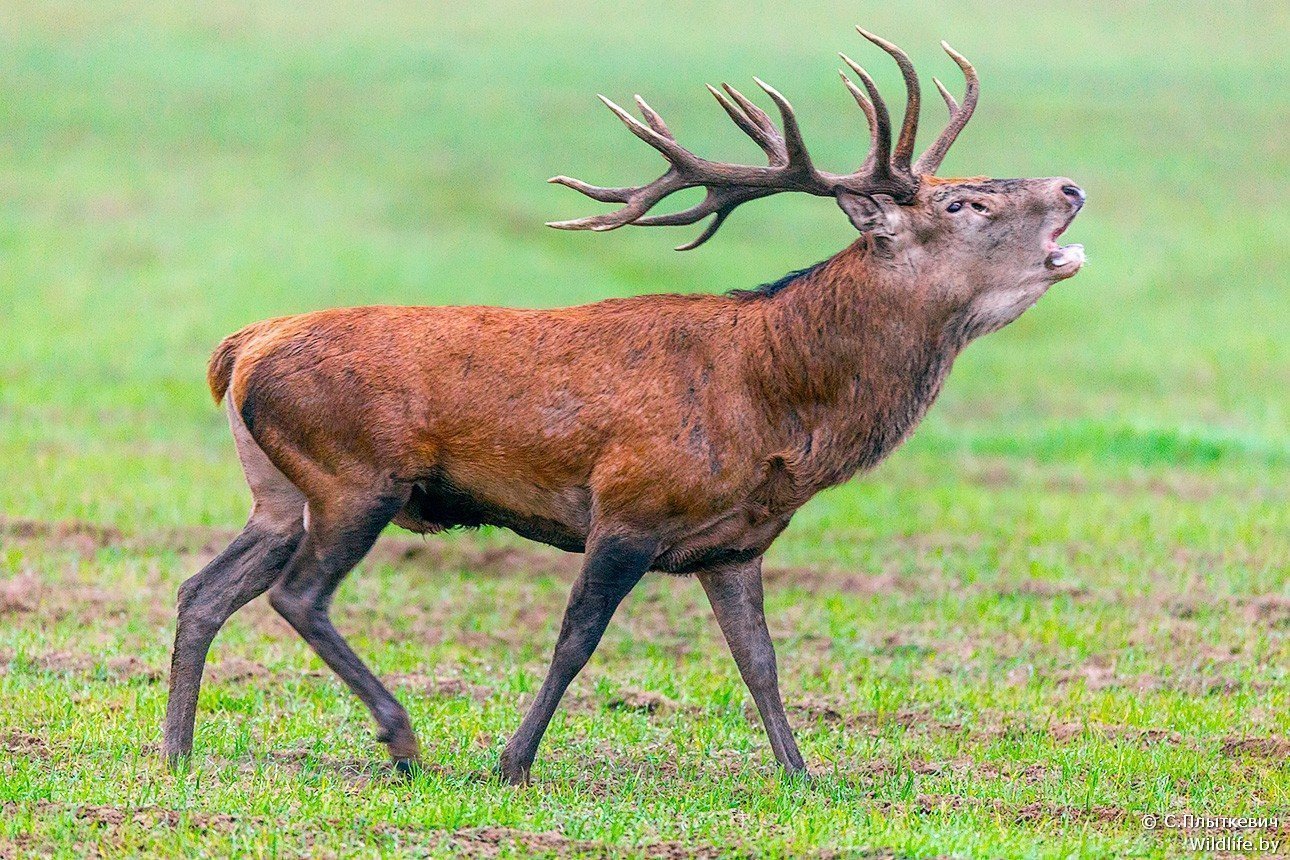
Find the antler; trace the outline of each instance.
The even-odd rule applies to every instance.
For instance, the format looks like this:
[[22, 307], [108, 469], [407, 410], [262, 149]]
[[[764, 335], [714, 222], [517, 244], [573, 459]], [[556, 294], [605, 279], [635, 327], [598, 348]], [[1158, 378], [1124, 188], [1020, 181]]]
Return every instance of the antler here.
[[[862, 167], [854, 173], [838, 175], [821, 171], [813, 166], [791, 105], [778, 91], [759, 79], [753, 78], [780, 112], [782, 130], [748, 98], [728, 84], [708, 88], [726, 113], [767, 155], [768, 167], [708, 161], [679, 145], [661, 117], [638, 95], [634, 97], [645, 123], [602, 95], [601, 99], [635, 135], [660, 152], [671, 165], [662, 176], [646, 185], [616, 188], [595, 186], [567, 176], [556, 176], [548, 181], [570, 187], [598, 201], [625, 204], [614, 212], [548, 224], [559, 229], [606, 231], [627, 225], [646, 226], [687, 225], [714, 216], [697, 238], [676, 248], [685, 251], [706, 243], [739, 204], [786, 191], [797, 191], [819, 196], [835, 196], [842, 191], [865, 195], [888, 194], [899, 202], [908, 202], [918, 190], [919, 174], [933, 172], [975, 108], [977, 93], [975, 73], [970, 64], [946, 45], [946, 50], [968, 77], [968, 89], [961, 109], [937, 80], [937, 86], [950, 107], [951, 121], [934, 144], [911, 166], [920, 102], [919, 82], [910, 59], [896, 46], [857, 27], [859, 33], [894, 57], [906, 82], [907, 100], [901, 131], [892, 150], [890, 115], [870, 75], [846, 55], [841, 58], [859, 77], [868, 93], [868, 97], [842, 72], [843, 81], [865, 115], [870, 129], [871, 147]], [[650, 209], [670, 194], [691, 187], [705, 187], [705, 199], [682, 211], [660, 215], [647, 215]]]
[[960, 106], [939, 80], [934, 78], [935, 85], [945, 101], [950, 114], [950, 121], [938, 137], [919, 158], [913, 167], [914, 172], [920, 174], [935, 174], [948, 150], [967, 123], [975, 110], [979, 97], [979, 79], [972, 64], [943, 40], [941, 46], [963, 73], [965, 80], [964, 102]]
[[[699, 246], [711, 236], [734, 208], [745, 202], [782, 191], [797, 190], [814, 193], [820, 177], [811, 162], [789, 103], [774, 89], [760, 80], [756, 81], [779, 107], [783, 123], [783, 132], [776, 128], [769, 116], [735, 88], [723, 84], [726, 94], [709, 88], [727, 113], [766, 153], [770, 166], [758, 167], [707, 161], [679, 145], [661, 118], [639, 95], [635, 100], [648, 124], [644, 124], [604, 96], [599, 97], [637, 137], [654, 147], [671, 163], [669, 169], [658, 179], [641, 187], [603, 188], [561, 175], [548, 181], [570, 187], [600, 201], [626, 204], [616, 212], [549, 224], [560, 229], [611, 230], [631, 223], [640, 226], [690, 225], [710, 215], [716, 216], [698, 238], [677, 249], [684, 250]], [[706, 186], [708, 193], [700, 203], [676, 213], [651, 216], [644, 214], [665, 197], [683, 188]]]

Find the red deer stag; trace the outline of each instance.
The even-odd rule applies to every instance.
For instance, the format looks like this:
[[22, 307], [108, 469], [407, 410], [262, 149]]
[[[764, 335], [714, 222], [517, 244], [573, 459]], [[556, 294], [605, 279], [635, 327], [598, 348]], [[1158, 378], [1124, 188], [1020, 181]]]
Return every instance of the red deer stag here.
[[[865, 89], [841, 75], [871, 128], [867, 158], [854, 174], [829, 174], [813, 165], [789, 103], [774, 88], [756, 81], [780, 112], [781, 127], [734, 87], [709, 88], [725, 112], [766, 153], [767, 167], [712, 162], [681, 147], [660, 116], [638, 97], [644, 123], [605, 98], [606, 106], [671, 164], [660, 178], [638, 187], [602, 188], [560, 175], [551, 180], [621, 209], [552, 226], [596, 230], [710, 222], [688, 249], [707, 241], [739, 204], [790, 190], [835, 199], [861, 235], [836, 256], [763, 287], [717, 295], [650, 295], [552, 311], [476, 307], [370, 307], [322, 311], [255, 323], [223, 340], [210, 360], [209, 383], [216, 400], [225, 398], [234, 442], [255, 502], [244, 530], [216, 559], [180, 587], [163, 752], [174, 762], [191, 754], [198, 689], [208, 648], [228, 616], [267, 589], [271, 604], [370, 709], [397, 768], [406, 772], [418, 761], [418, 744], [406, 712], [339, 634], [328, 616], [333, 592], [391, 521], [416, 533], [490, 524], [586, 557], [569, 598], [549, 672], [500, 760], [500, 776], [513, 784], [527, 781], [538, 745], [567, 687], [591, 656], [620, 601], [648, 570], [697, 575], [762, 718], [774, 756], [790, 772], [805, 770], [779, 695], [775, 654], [763, 613], [761, 556], [807, 499], [877, 463], [908, 435], [936, 397], [956, 355], [975, 337], [1008, 324], [1083, 263], [1083, 247], [1056, 243], [1085, 200], [1071, 179], [939, 179], [932, 175], [976, 108], [979, 80], [968, 60], [944, 46], [967, 80], [961, 105], [936, 81], [951, 114], [947, 126], [920, 157], [913, 159], [921, 93], [912, 63], [898, 47], [860, 31], [898, 63], [908, 94], [903, 120], [893, 144], [889, 112], [867, 72], [843, 55]], [[699, 204], [672, 214], [646, 214], [672, 192], [697, 186], [708, 192]]]

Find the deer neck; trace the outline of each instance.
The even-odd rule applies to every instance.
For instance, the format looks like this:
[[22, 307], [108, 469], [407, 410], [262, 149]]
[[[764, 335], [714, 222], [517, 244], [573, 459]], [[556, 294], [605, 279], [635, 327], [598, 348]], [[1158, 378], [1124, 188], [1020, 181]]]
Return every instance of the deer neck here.
[[964, 341], [954, 313], [929, 297], [929, 292], [905, 274], [876, 261], [867, 239], [862, 239], [762, 303], [762, 348], [755, 354], [754, 384], [760, 387], [772, 444], [789, 453], [802, 488], [813, 491], [844, 481], [860, 470], [871, 467], [904, 440], [929, 409]]

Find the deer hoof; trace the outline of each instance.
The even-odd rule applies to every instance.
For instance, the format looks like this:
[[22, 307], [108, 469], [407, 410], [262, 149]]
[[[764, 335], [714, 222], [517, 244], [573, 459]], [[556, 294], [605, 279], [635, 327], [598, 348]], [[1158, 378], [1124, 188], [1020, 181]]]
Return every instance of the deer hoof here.
[[505, 784], [520, 787], [529, 785], [529, 767], [520, 765], [513, 760], [505, 749], [494, 772], [497, 779]]
[[422, 773], [423, 769], [419, 758], [395, 758], [392, 763], [395, 773], [399, 776], [407, 780], [413, 780]]
[[804, 767], [802, 768], [782, 768], [781, 773], [783, 780], [792, 784], [800, 785], [806, 787], [811, 787], [815, 782], [815, 777]]
[[163, 750], [163, 756], [167, 766], [171, 773], [176, 774], [182, 774], [188, 772], [191, 768], [192, 760], [191, 755], [191, 751], [183, 752]]

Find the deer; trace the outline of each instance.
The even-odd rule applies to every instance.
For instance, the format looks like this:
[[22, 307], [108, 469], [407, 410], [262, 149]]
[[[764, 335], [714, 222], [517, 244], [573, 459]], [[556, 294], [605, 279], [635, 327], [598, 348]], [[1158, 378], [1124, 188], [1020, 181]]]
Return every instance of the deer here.
[[[765, 166], [710, 161], [681, 146], [659, 114], [637, 95], [642, 120], [601, 95], [609, 110], [669, 163], [661, 177], [636, 187], [601, 187], [561, 175], [549, 180], [619, 209], [548, 226], [569, 231], [710, 223], [680, 251], [703, 245], [740, 204], [787, 191], [834, 199], [859, 234], [852, 244], [820, 263], [758, 288], [708, 294], [649, 294], [551, 310], [471, 306], [330, 309], [256, 322], [222, 340], [209, 362], [208, 383], [217, 404], [222, 400], [253, 503], [245, 528], [220, 554], [180, 586], [162, 753], [174, 765], [190, 760], [201, 675], [213, 639], [232, 613], [267, 591], [269, 603], [369, 709], [397, 773], [416, 773], [422, 759], [408, 713], [337, 631], [328, 613], [336, 589], [390, 523], [420, 534], [489, 525], [584, 557], [570, 591], [548, 672], [496, 765], [503, 782], [527, 785], [540, 741], [569, 685], [589, 661], [619, 604], [648, 571], [697, 577], [760, 716], [773, 755], [786, 774], [807, 774], [787, 717], [763, 605], [762, 556], [800, 508], [819, 492], [872, 468], [909, 436], [938, 395], [956, 357], [968, 343], [1011, 322], [1084, 264], [1083, 246], [1056, 242], [1083, 206], [1086, 193], [1070, 179], [939, 178], [934, 174], [978, 104], [976, 68], [945, 42], [940, 43], [966, 79], [961, 103], [936, 79], [950, 118], [935, 140], [914, 159], [921, 93], [914, 65], [897, 45], [856, 28], [899, 65], [907, 97], [898, 132], [871, 75], [843, 53], [842, 81], [868, 122], [869, 150], [856, 172], [835, 175], [814, 166], [789, 101], [761, 79], [754, 79], [779, 112], [779, 124], [734, 86], [708, 87], [725, 113], [766, 155]], [[649, 214], [664, 198], [689, 187], [706, 190], [702, 201], [674, 213]]]

